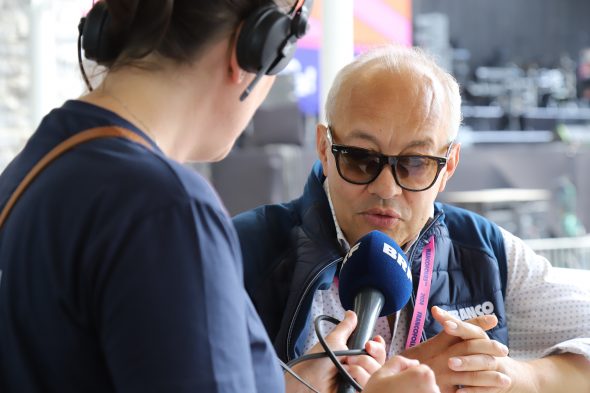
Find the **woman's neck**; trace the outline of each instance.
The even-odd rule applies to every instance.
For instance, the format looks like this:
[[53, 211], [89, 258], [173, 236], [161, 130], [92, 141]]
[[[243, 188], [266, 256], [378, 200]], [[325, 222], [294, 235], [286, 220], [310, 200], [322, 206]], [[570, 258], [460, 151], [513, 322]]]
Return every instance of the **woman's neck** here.
[[187, 129], [193, 128], [195, 124], [204, 124], [210, 112], [205, 110], [206, 106], [205, 100], [199, 102], [194, 93], [195, 89], [187, 88], [192, 83], [198, 84], [187, 72], [156, 71], [127, 67], [109, 73], [98, 87], [81, 99], [112, 111], [130, 122], [147, 134], [159, 147], [166, 155], [179, 161], [185, 161], [191, 154], [191, 146], [196, 143], [195, 138], [199, 138], [198, 132], [191, 132], [191, 141], [187, 140]]

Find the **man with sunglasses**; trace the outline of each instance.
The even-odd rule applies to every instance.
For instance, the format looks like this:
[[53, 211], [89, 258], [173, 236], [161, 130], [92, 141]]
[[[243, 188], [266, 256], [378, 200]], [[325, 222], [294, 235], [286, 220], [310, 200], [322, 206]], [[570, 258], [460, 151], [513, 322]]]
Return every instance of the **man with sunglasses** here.
[[[314, 165], [302, 196], [286, 204], [263, 206], [235, 217], [243, 253], [246, 286], [281, 359], [290, 360], [301, 355], [317, 342], [312, 326], [315, 316], [326, 314], [341, 318], [345, 312], [339, 302], [337, 274], [344, 253], [362, 236], [373, 230], [383, 231], [401, 245], [411, 261], [414, 289], [412, 299], [401, 312], [389, 318], [378, 318], [375, 333], [385, 338], [389, 357], [395, 354], [417, 359], [433, 368], [442, 392], [454, 392], [458, 386], [473, 387], [473, 392], [588, 392], [590, 388], [590, 294], [586, 289], [547, 282], [550, 265], [513, 235], [486, 219], [471, 212], [434, 202], [459, 164], [460, 145], [454, 142], [461, 121], [459, 88], [455, 80], [420, 51], [398, 47], [387, 47], [364, 54], [340, 71], [328, 95], [326, 106], [327, 124], [317, 125], [316, 145], [320, 161]], [[425, 306], [438, 306], [457, 318], [457, 322], [494, 315], [498, 324], [487, 326], [479, 322], [489, 339], [477, 335], [456, 337], [440, 327]], [[426, 318], [419, 318], [419, 309], [426, 310]]]

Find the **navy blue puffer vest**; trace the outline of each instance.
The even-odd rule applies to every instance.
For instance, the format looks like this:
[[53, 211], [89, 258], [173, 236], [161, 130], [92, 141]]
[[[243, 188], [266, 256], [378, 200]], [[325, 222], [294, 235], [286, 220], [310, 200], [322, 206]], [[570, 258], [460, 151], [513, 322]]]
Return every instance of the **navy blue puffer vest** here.
[[[241, 214], [233, 219], [240, 238], [243, 255], [245, 286], [254, 303], [280, 358], [287, 361], [300, 356], [310, 323], [310, 311], [314, 292], [319, 289], [327, 289], [331, 284], [339, 262], [344, 254], [338, 243], [329, 204], [322, 186], [323, 180], [321, 165], [317, 163], [312, 170], [302, 197], [285, 204], [264, 206]], [[419, 280], [422, 249], [433, 234], [435, 239], [435, 261], [428, 308], [437, 305], [462, 319], [493, 313], [498, 317], [499, 324], [487, 334], [492, 338], [508, 345], [508, 338], [504, 300], [506, 281], [506, 255], [502, 236], [498, 227], [487, 219], [465, 210], [436, 203], [434, 219], [425, 228], [409, 252], [412, 268], [415, 294]], [[428, 313], [425, 322], [423, 338], [431, 338], [443, 329]], [[413, 307], [413, 298], [408, 307]]]

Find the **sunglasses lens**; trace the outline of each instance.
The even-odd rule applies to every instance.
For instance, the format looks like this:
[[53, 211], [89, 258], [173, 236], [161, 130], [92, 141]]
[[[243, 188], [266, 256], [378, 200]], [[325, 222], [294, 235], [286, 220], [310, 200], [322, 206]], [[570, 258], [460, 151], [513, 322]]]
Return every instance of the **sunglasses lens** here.
[[348, 182], [355, 184], [368, 184], [375, 180], [379, 175], [384, 166], [389, 162], [392, 166], [395, 180], [397, 184], [405, 190], [414, 191], [422, 191], [427, 189], [433, 185], [444, 163], [444, 159], [435, 157], [415, 155], [416, 156], [386, 156], [365, 149], [332, 144], [332, 152], [336, 160], [337, 169], [341, 177]]
[[379, 157], [361, 149], [341, 149], [338, 154], [337, 164], [341, 175], [347, 181], [361, 184], [371, 182], [379, 174], [381, 167]]
[[397, 179], [402, 187], [413, 190], [420, 190], [429, 186], [436, 176], [438, 167], [437, 161], [429, 157], [411, 156], [406, 157], [400, 157], [395, 168]]

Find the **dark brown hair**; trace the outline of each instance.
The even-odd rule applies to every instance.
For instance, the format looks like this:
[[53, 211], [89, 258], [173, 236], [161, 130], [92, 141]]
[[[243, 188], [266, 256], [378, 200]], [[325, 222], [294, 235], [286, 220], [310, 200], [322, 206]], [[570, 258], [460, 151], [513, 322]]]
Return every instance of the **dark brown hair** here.
[[102, 64], [108, 67], [119, 66], [132, 63], [153, 52], [181, 63], [191, 62], [209, 43], [226, 34], [230, 34], [248, 15], [261, 6], [272, 4], [272, 0], [105, 0], [110, 15], [109, 36], [122, 47], [121, 53], [115, 61]]

